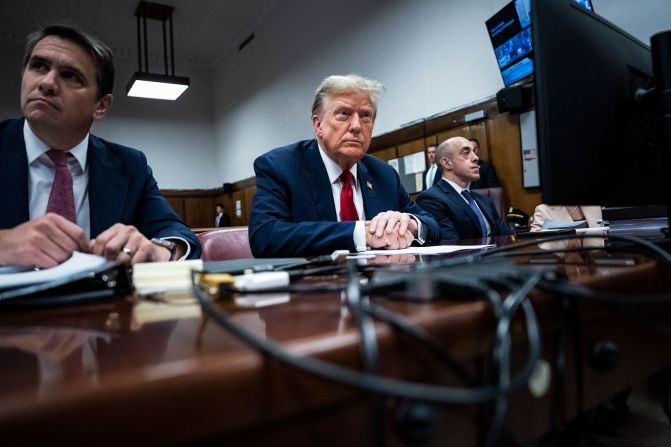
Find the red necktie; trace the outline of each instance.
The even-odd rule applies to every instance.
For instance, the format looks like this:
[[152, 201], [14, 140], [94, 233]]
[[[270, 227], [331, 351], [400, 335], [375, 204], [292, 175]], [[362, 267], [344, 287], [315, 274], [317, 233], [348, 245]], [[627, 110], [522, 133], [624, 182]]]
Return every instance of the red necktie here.
[[340, 198], [340, 213], [341, 221], [354, 221], [359, 220], [358, 214], [353, 200], [352, 175], [350, 171], [346, 170], [341, 174], [340, 179], [343, 183]]
[[56, 166], [54, 178], [48, 201], [47, 212], [52, 212], [60, 215], [76, 224], [76, 217], [73, 188], [73, 180], [67, 164], [68, 158], [70, 156], [69, 152], [56, 150], [51, 149], [46, 153]]

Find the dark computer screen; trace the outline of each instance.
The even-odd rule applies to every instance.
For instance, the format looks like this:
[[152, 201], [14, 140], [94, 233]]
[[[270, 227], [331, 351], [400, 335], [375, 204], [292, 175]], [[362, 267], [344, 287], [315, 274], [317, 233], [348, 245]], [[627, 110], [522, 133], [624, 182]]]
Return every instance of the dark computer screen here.
[[530, 0], [514, 0], [505, 6], [487, 21], [486, 25], [494, 50], [498, 65], [502, 75], [504, 83], [507, 86], [527, 77], [533, 72], [533, 50], [531, 40], [531, 29]]
[[586, 204], [617, 206], [664, 204], [662, 150], [656, 145], [651, 107], [636, 98], [636, 92], [653, 86], [651, 51], [648, 46], [609, 22], [570, 0], [533, 0], [532, 6], [535, 73], [534, 77], [540, 184], [544, 203], [553, 204]]

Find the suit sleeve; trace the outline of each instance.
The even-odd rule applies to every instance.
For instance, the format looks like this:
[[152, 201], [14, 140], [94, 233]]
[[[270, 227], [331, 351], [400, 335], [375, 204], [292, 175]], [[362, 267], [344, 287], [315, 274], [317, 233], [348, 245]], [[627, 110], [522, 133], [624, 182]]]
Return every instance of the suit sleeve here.
[[439, 228], [439, 233], [438, 233], [440, 241], [454, 241], [460, 239], [458, 232], [447, 211], [447, 204], [438, 198], [433, 196], [431, 191], [428, 190], [418, 196], [416, 204], [433, 217]]
[[310, 204], [293, 202], [307, 200], [308, 192], [297, 197], [297, 183], [301, 179], [291, 178], [291, 170], [282, 170], [277, 161], [267, 155], [257, 158], [254, 164], [257, 190], [253, 202], [249, 226], [249, 235], [251, 250], [255, 257], [307, 256], [329, 254], [338, 249], [356, 250], [353, 238], [355, 222], [332, 222], [317, 220], [316, 214], [312, 219], [294, 216], [297, 207], [309, 208]]
[[140, 232], [148, 238], [163, 238], [178, 237], [184, 239], [190, 246], [189, 259], [198, 259], [201, 254], [201, 246], [196, 236], [184, 223], [161, 194], [159, 190], [151, 169], [147, 164], [146, 157], [142, 154], [144, 177], [144, 187], [134, 222]]

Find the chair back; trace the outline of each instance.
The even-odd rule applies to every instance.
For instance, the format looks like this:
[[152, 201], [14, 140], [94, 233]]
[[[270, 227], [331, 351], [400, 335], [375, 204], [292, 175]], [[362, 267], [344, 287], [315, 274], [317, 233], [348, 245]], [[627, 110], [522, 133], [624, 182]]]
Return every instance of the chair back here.
[[472, 192], [478, 193], [487, 197], [491, 200], [498, 214], [501, 218], [505, 220], [507, 210], [504, 197], [503, 188], [501, 187], [490, 187], [484, 188], [473, 189]]
[[211, 261], [253, 258], [248, 237], [248, 226], [230, 227], [199, 233], [197, 235], [202, 247], [202, 254], [201, 256], [204, 261]]

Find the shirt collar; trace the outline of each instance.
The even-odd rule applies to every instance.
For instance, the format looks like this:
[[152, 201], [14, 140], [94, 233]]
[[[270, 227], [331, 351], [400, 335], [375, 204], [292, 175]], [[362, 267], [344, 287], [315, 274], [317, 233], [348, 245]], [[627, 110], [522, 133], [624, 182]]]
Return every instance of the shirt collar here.
[[460, 196], [464, 190], [470, 190], [470, 182], [468, 188], [463, 188], [453, 181], [443, 177], [443, 181], [444, 180], [450, 184], [456, 191]]
[[[334, 161], [329, 157], [319, 143], [318, 144], [320, 155], [327, 171], [329, 179], [329, 183], [332, 184], [336, 182], [339, 178], [343, 171], [343, 169]], [[358, 163], [355, 163], [349, 170], [352, 174], [354, 181], [355, 187], [357, 183], [357, 169]]]
[[[31, 164], [50, 149], [32, 130], [29, 125], [27, 119], [24, 122], [23, 132], [27, 155], [29, 164]], [[87, 158], [89, 136], [88, 132], [82, 141], [73, 147], [69, 149], [70, 154], [76, 159], [82, 169], [85, 169]]]

